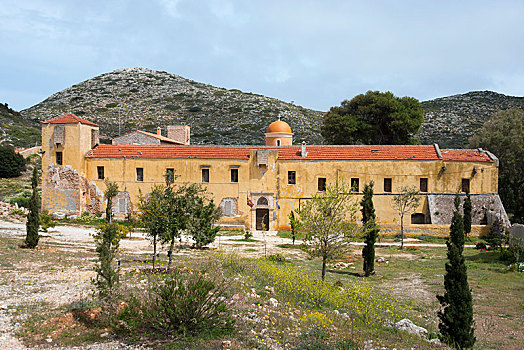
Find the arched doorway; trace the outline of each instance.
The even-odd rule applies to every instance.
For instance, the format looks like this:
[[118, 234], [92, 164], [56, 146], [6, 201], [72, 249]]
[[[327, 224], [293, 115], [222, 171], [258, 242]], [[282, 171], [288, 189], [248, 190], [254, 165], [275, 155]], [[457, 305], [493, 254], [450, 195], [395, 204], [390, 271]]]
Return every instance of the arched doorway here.
[[269, 209], [265, 208], [257, 208], [256, 211], [256, 230], [262, 230], [266, 231], [269, 230]]
[[422, 213], [415, 213], [411, 215], [411, 224], [425, 224], [425, 215]]

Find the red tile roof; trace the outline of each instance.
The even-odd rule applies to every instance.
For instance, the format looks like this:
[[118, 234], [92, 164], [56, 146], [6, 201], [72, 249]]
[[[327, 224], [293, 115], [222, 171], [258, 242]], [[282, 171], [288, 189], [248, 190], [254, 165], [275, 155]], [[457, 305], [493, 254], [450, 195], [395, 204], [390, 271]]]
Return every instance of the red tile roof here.
[[448, 161], [468, 161], [489, 162], [493, 162], [493, 159], [490, 158], [486, 152], [480, 151], [477, 149], [441, 149], [443, 160]]
[[88, 121], [73, 114], [69, 113], [58, 117], [52, 118], [42, 122], [42, 124], [74, 124], [79, 123], [98, 127], [99, 125], [96, 124], [92, 122]]
[[[307, 157], [300, 157], [301, 146], [284, 146], [280, 147], [264, 146], [255, 146], [193, 145], [177, 145], [169, 146], [147, 145], [99, 145], [88, 153], [86, 157], [91, 158], [129, 158], [164, 159], [188, 158], [211, 159], [248, 159], [250, 150], [278, 150], [278, 159], [295, 160], [418, 160], [439, 160], [434, 146], [429, 145], [310, 145], [306, 146]], [[444, 160], [469, 161], [492, 161], [487, 155], [476, 150], [446, 150], [442, 150]]]

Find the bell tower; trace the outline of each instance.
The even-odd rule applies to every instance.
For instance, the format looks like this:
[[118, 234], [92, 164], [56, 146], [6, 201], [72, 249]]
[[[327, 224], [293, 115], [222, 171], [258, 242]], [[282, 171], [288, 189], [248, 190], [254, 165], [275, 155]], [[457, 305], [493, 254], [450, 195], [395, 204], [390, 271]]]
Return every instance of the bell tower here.
[[265, 134], [266, 140], [266, 146], [292, 146], [292, 139], [293, 135], [292, 131], [290, 127], [287, 123], [280, 120], [278, 120], [270, 124]]

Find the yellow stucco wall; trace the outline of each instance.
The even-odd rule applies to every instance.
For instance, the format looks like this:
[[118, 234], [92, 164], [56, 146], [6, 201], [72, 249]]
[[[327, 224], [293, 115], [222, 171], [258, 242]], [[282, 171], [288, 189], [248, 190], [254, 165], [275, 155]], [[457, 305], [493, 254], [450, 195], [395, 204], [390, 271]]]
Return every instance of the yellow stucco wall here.
[[[82, 187], [85, 183], [83, 176], [85, 173], [85, 156], [91, 148], [91, 130], [98, 130], [98, 127], [91, 126], [79, 123], [74, 124], [42, 124], [42, 209], [52, 211], [77, 212], [81, 212], [83, 206], [85, 191], [82, 191]], [[58, 125], [63, 126], [65, 130], [64, 140], [63, 144], [58, 145], [53, 142], [53, 138], [54, 128]], [[56, 158], [56, 152], [62, 152], [62, 166], [57, 167]], [[76, 171], [64, 172], [66, 166], [69, 166]]]
[[[257, 199], [262, 195], [268, 198], [269, 204], [263, 208], [268, 208], [270, 215], [270, 229], [285, 229], [289, 226], [287, 217], [290, 211], [298, 209], [301, 201], [311, 197], [317, 192], [318, 177], [325, 177], [328, 183], [339, 181], [350, 183], [351, 178], [358, 178], [360, 192], [368, 181], [375, 181], [375, 191], [374, 202], [378, 219], [384, 223], [399, 224], [398, 214], [391, 205], [393, 195], [399, 192], [401, 186], [412, 186], [419, 187], [421, 177], [428, 177], [428, 192], [433, 193], [459, 193], [462, 178], [470, 178], [471, 193], [492, 193], [497, 191], [497, 169], [492, 163], [468, 162], [445, 162], [446, 171], [441, 172], [444, 161], [322, 161], [277, 160], [277, 151], [269, 151], [269, 165], [260, 167], [256, 165], [256, 151], [253, 151], [249, 160], [164, 159], [86, 159], [86, 174], [89, 179], [97, 179], [97, 166], [104, 166], [105, 177], [118, 183], [122, 191], [128, 191], [132, 202], [136, 204], [140, 189], [144, 195], [150, 192], [152, 186], [164, 183], [163, 175], [167, 168], [174, 168], [177, 175], [176, 183], [193, 182], [201, 183], [201, 170], [205, 168], [209, 169], [209, 183], [203, 183], [218, 204], [225, 198], [236, 198], [238, 205], [238, 216], [224, 217], [221, 222], [227, 224], [242, 224], [253, 228]], [[384, 178], [392, 178], [392, 193], [384, 193]], [[239, 183], [231, 183], [230, 172], [232, 168], [238, 169]], [[421, 204], [416, 212], [427, 213], [427, 199], [423, 194]], [[144, 180], [140, 183], [136, 178], [136, 168], [144, 168]], [[296, 184], [288, 184], [288, 171], [296, 171]], [[103, 180], [95, 180], [99, 188], [104, 189]], [[247, 205], [248, 197], [256, 206], [251, 208]], [[472, 178], [473, 167], [480, 169]], [[361, 194], [355, 194], [355, 200], [361, 201]], [[409, 216], [404, 221], [409, 224]], [[277, 208], [277, 197], [280, 208]]]
[[[429, 161], [411, 160], [292, 160], [278, 159], [278, 150], [266, 150], [268, 157], [267, 165], [257, 165], [257, 149], [251, 150], [249, 159], [191, 159], [85, 158], [91, 147], [91, 130], [98, 128], [78, 123], [65, 125], [65, 143], [57, 149], [53, 142], [53, 128], [58, 124], [44, 124], [42, 129], [43, 167], [43, 207], [53, 210], [62, 206], [70, 212], [83, 212], [92, 201], [92, 211], [95, 206], [95, 200], [101, 202], [99, 193], [105, 189], [104, 180], [98, 179], [97, 166], [103, 166], [105, 178], [118, 183], [120, 189], [131, 202], [130, 209], [136, 211], [140, 192], [144, 195], [150, 192], [153, 186], [163, 184], [166, 169], [173, 168], [177, 177], [175, 183], [201, 183], [213, 197], [216, 204], [221, 204], [224, 199], [232, 200], [237, 204], [234, 213], [221, 219], [221, 224], [243, 225], [250, 229], [256, 228], [256, 209], [267, 209], [269, 214], [269, 230], [288, 229], [288, 216], [291, 210], [297, 210], [303, 202], [318, 192], [318, 178], [326, 178], [327, 183], [342, 182], [351, 183], [351, 178], [358, 178], [360, 192], [354, 195], [357, 202], [361, 200], [361, 193], [365, 184], [374, 181], [374, 203], [379, 221], [385, 225], [398, 225], [399, 219], [391, 204], [393, 195], [399, 192], [402, 186], [414, 186], [419, 189], [420, 178], [428, 178], [428, 193], [460, 193], [462, 178], [470, 179], [470, 190], [472, 194], [497, 192], [498, 169], [494, 163], [433, 160]], [[56, 177], [62, 176], [56, 166], [55, 154], [57, 150], [63, 152], [63, 166], [69, 165], [75, 170], [69, 173], [69, 182], [65, 185], [53, 183], [49, 171]], [[422, 193], [422, 201], [416, 212], [426, 214], [428, 205], [426, 196]], [[384, 178], [392, 178], [392, 193], [384, 193]], [[294, 171], [296, 175], [296, 184], [288, 184], [288, 171]], [[202, 168], [209, 170], [209, 183], [202, 183]], [[231, 169], [238, 169], [238, 183], [231, 183]], [[143, 181], [137, 181], [137, 168], [143, 168]], [[257, 205], [259, 197], [264, 197], [268, 200], [267, 205]], [[438, 225], [411, 225], [420, 228], [432, 226], [438, 232]], [[255, 205], [252, 209], [247, 203], [249, 199]], [[411, 220], [408, 216], [404, 221], [408, 226]]]

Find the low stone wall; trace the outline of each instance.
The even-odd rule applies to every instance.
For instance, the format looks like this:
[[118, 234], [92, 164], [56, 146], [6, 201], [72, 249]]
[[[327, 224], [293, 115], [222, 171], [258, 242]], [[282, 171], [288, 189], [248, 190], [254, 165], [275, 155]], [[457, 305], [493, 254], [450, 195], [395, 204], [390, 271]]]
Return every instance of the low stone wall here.
[[[409, 237], [414, 236], [423, 235], [421, 234], [427, 235], [445, 237], [449, 236], [450, 230], [450, 225], [422, 224], [413, 225], [409, 224], [404, 224], [404, 234]], [[400, 226], [395, 224], [381, 224], [380, 226], [381, 230], [379, 234], [389, 236], [393, 236], [400, 233]], [[490, 226], [484, 225], [472, 225], [472, 228], [470, 236], [476, 237], [483, 236], [488, 234], [490, 230]]]

